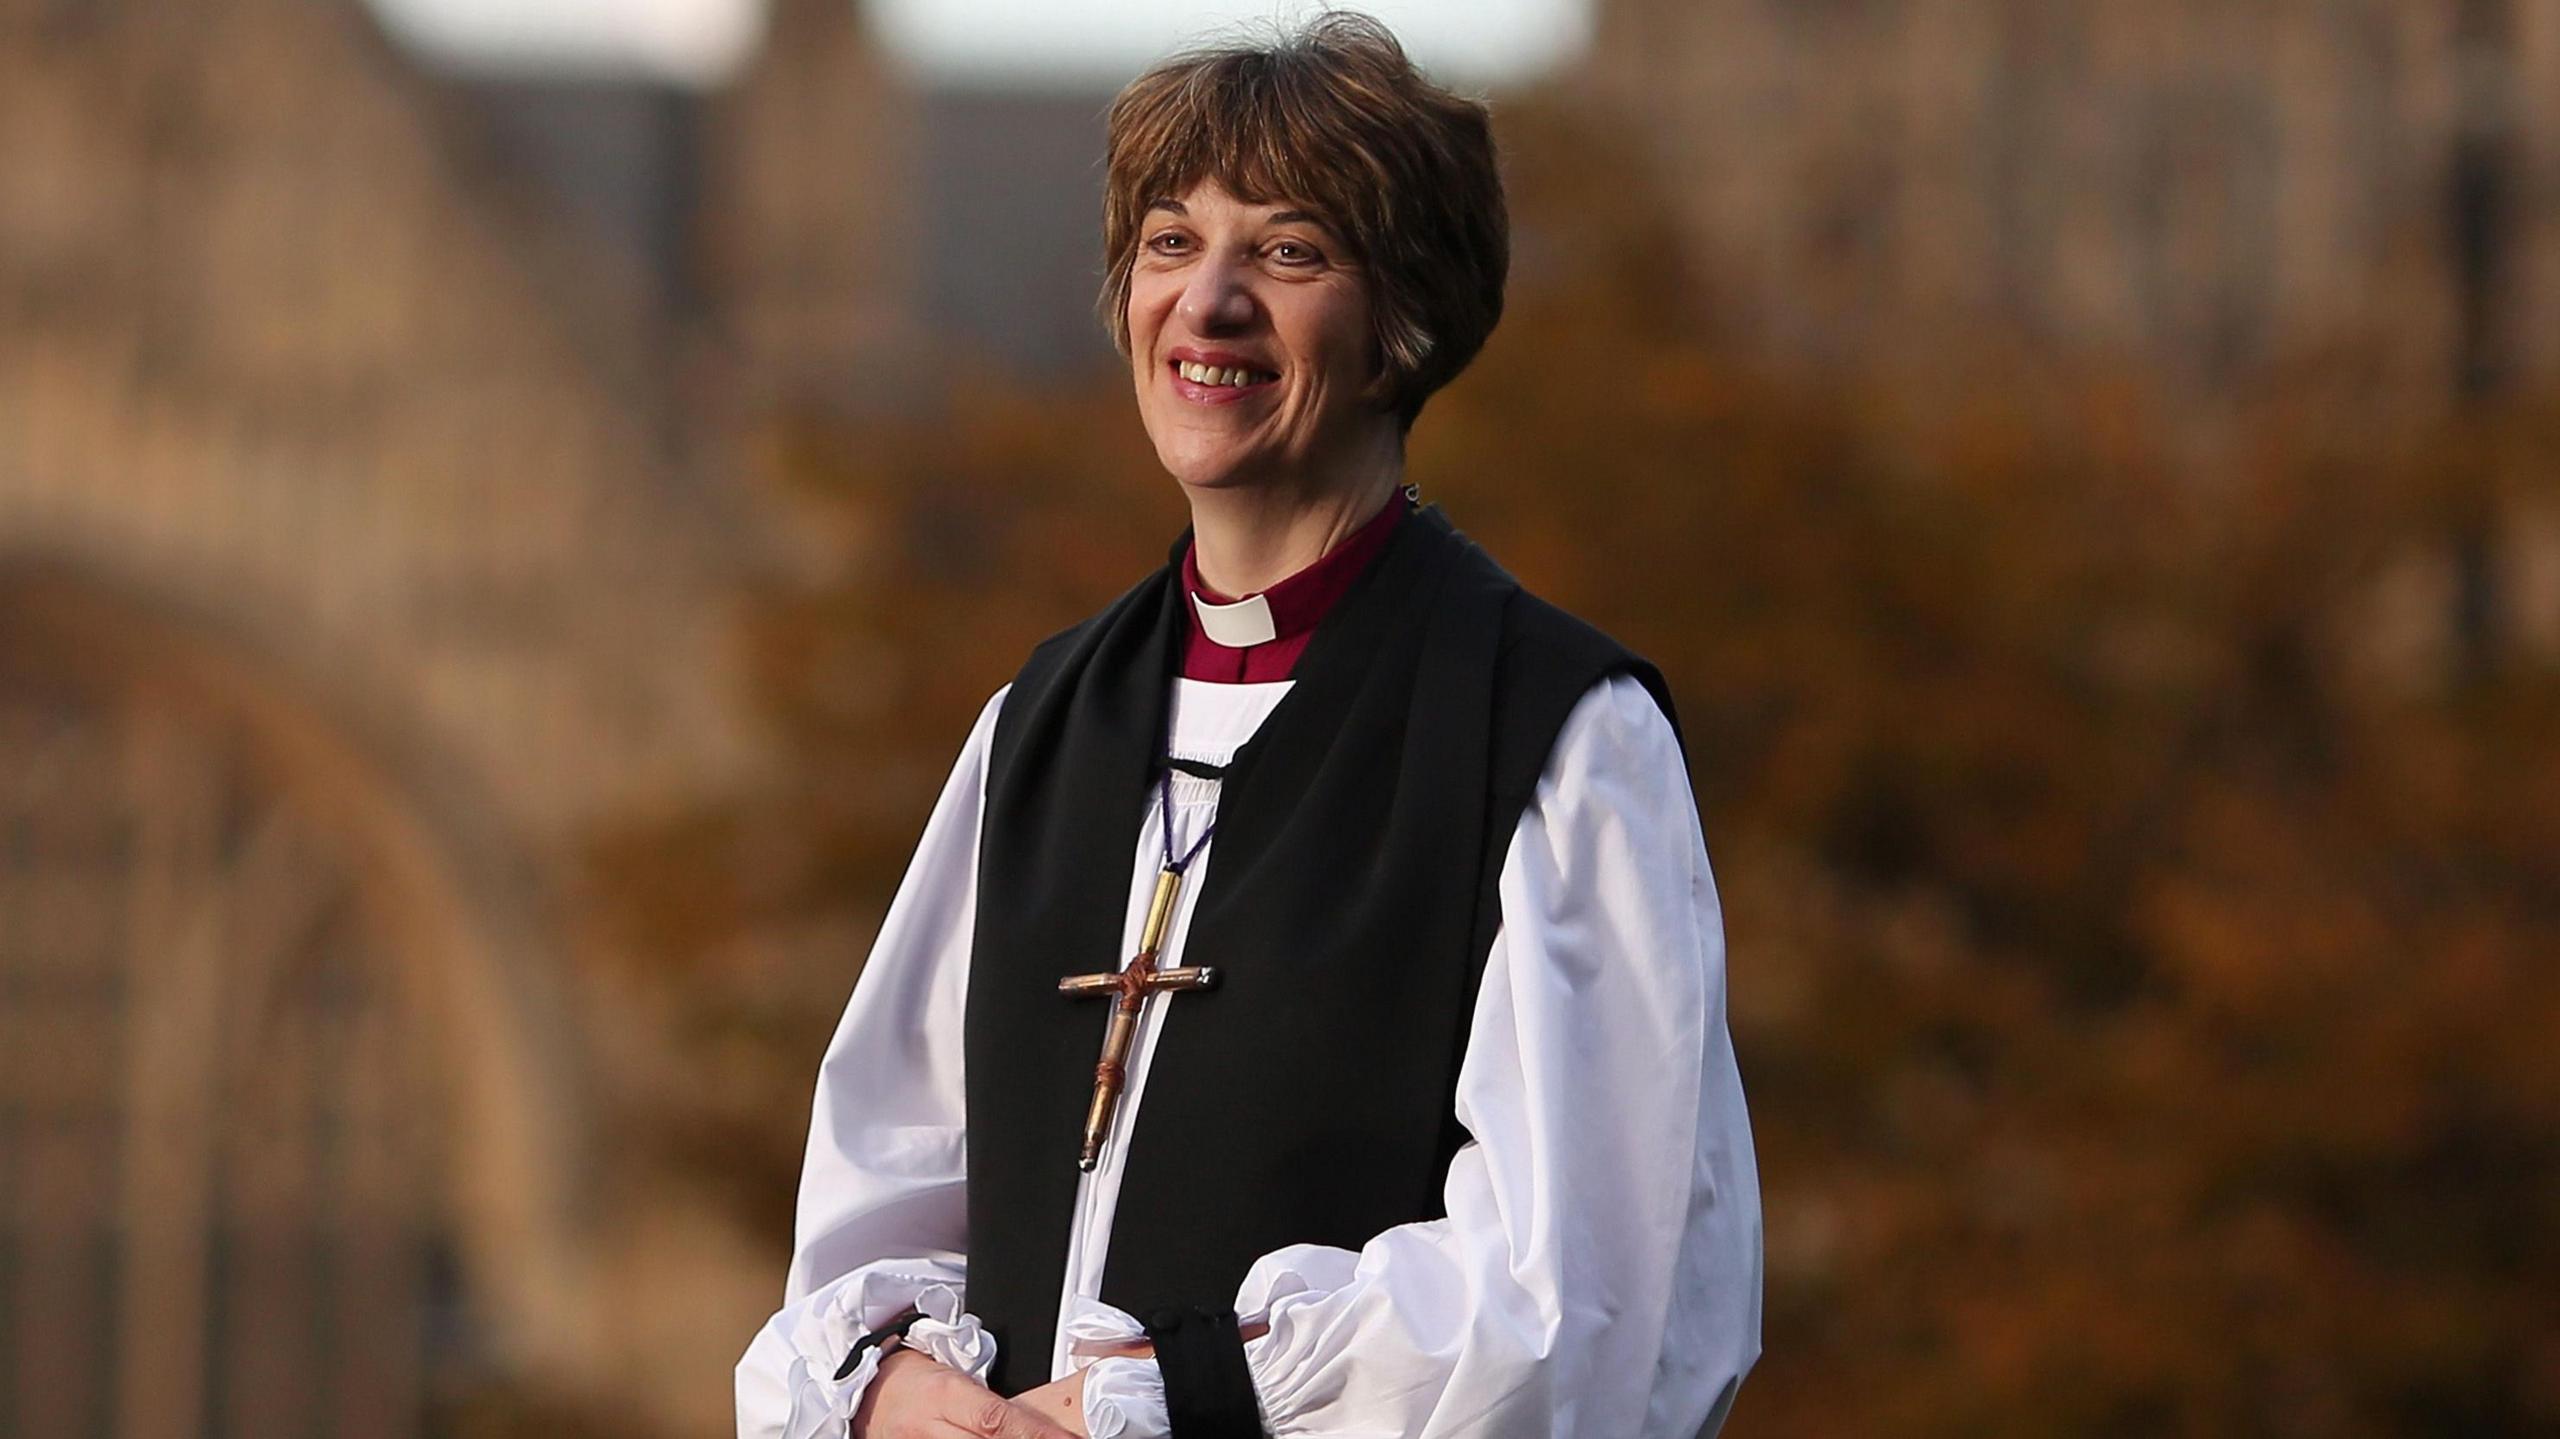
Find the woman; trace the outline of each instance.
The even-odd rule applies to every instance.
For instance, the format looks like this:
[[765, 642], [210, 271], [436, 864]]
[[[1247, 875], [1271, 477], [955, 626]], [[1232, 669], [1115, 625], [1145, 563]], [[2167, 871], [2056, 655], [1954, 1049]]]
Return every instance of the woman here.
[[1109, 116], [1104, 316], [1130, 363], [1140, 416], [1194, 518], [1166, 565], [1102, 613], [1044, 644], [980, 718], [919, 846], [821, 1070], [786, 1301], [739, 1364], [740, 1434], [1213, 1436], [1254, 1434], [1691, 1436], [1718, 1426], [1758, 1348], [1759, 1236], [1755, 1167], [1724, 1022], [1720, 921], [1666, 692], [1651, 667], [1521, 589], [1402, 484], [1404, 437], [1430, 395], [1467, 366], [1500, 315], [1508, 235], [1486, 111], [1423, 80], [1375, 21], [1331, 13], [1276, 44], [1208, 50], [1158, 66], [1121, 93]]

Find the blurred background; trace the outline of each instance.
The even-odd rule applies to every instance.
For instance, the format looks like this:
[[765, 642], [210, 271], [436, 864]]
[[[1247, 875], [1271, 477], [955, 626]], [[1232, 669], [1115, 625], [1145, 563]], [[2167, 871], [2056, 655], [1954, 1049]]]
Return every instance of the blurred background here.
[[[13, 1437], [681, 1435], [727, 1430], [730, 1365], [778, 1297], [813, 1068], [967, 722], [1033, 643], [1134, 582], [1183, 523], [1093, 317], [1101, 106], [1150, 57], [1258, 7], [900, 0], [0, 0], [0, 1433]], [[2560, 3], [2533, 0], [1412, 0], [1378, 7], [1435, 74], [1494, 100], [1518, 231], [1510, 317], [1414, 434], [1414, 478], [1529, 583], [1659, 660], [1677, 690], [1730, 937], [1730, 1001], [1766, 1188], [1766, 1344], [1731, 1435], [2492, 1435], [2560, 1432], [2560, 120]]]

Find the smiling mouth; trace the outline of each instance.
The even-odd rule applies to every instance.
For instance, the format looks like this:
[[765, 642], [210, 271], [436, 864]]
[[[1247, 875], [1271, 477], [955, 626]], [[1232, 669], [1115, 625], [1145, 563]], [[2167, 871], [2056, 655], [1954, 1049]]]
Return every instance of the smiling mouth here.
[[1181, 378], [1200, 385], [1225, 388], [1243, 388], [1276, 381], [1277, 373], [1244, 368], [1209, 366], [1186, 361], [1177, 361], [1172, 365]]

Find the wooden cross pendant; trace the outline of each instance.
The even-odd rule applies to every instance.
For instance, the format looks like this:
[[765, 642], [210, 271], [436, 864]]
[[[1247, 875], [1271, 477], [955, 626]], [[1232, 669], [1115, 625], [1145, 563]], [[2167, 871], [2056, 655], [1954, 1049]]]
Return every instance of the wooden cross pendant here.
[[1078, 1167], [1087, 1173], [1095, 1168], [1126, 1079], [1127, 1062], [1137, 1024], [1148, 998], [1155, 992], [1206, 989], [1216, 985], [1219, 972], [1209, 967], [1157, 969], [1156, 962], [1165, 937], [1182, 872], [1170, 865], [1160, 872], [1137, 953], [1120, 972], [1067, 977], [1058, 981], [1061, 994], [1077, 997], [1106, 994], [1114, 997], [1085, 1126]]

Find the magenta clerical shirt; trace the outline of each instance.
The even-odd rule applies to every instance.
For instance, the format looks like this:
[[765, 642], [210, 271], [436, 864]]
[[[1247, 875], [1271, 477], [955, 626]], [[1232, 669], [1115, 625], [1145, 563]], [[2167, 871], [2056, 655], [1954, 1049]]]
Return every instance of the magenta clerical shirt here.
[[1251, 596], [1230, 598], [1208, 588], [1199, 574], [1195, 547], [1184, 550], [1181, 578], [1189, 598], [1190, 623], [1182, 670], [1184, 678], [1227, 683], [1252, 683], [1287, 680], [1318, 624], [1383, 548], [1410, 504], [1401, 490], [1376, 515], [1324, 556], [1260, 593], [1270, 612], [1273, 639], [1241, 648], [1216, 642], [1203, 630], [1198, 604], [1229, 605]]

